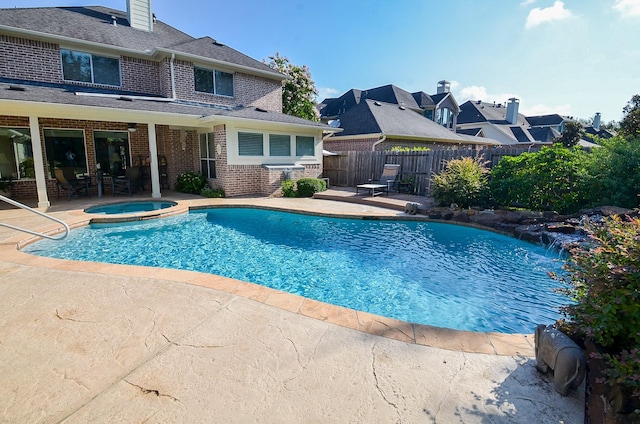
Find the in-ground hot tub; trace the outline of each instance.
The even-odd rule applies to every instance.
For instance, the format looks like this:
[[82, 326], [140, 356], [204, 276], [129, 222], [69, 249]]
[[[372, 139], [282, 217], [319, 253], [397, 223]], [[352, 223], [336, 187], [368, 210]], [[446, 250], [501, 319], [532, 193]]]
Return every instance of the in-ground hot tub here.
[[90, 207], [84, 210], [85, 213], [96, 214], [114, 215], [119, 214], [127, 214], [143, 212], [147, 212], [169, 208], [177, 205], [177, 202], [171, 201], [128, 201], [124, 202], [114, 203]]

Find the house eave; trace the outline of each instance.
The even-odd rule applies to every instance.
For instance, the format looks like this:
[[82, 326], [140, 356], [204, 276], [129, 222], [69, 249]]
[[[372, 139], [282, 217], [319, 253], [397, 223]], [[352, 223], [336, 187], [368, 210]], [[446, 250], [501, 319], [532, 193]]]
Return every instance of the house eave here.
[[241, 125], [246, 124], [244, 125], [258, 124], [263, 127], [278, 128], [292, 128], [308, 130], [313, 130], [319, 132], [329, 132], [336, 129], [328, 127], [323, 127], [311, 124], [303, 124], [279, 122], [232, 116], [218, 115], [208, 115], [199, 117], [200, 126], [208, 126], [224, 124]]
[[271, 72], [229, 62], [214, 59], [164, 48], [157, 48], [152, 52], [152, 57], [156, 60], [174, 55], [178, 59], [206, 64], [217, 65], [236, 70], [239, 70], [245, 73], [262, 77], [278, 81], [283, 81], [288, 77], [275, 71]]
[[12, 27], [4, 25], [0, 25], [0, 33], [4, 33], [11, 36], [58, 44], [64, 46], [77, 46], [99, 51], [122, 54], [133, 57], [150, 59], [153, 52], [147, 51], [142, 51], [100, 43], [93, 42], [70, 37], [51, 34], [25, 29]]
[[28, 101], [0, 99], [0, 116], [35, 116], [40, 118], [69, 119], [127, 123], [132, 122], [147, 124], [155, 124], [170, 125], [182, 127], [202, 127], [201, 115], [175, 114], [163, 112], [145, 111], [128, 109], [81, 105], [77, 105]]

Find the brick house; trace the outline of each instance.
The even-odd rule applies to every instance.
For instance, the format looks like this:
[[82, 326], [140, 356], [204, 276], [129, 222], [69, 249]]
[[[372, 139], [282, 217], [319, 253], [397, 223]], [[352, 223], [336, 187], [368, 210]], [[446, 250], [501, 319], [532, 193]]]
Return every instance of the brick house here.
[[439, 82], [437, 94], [429, 95], [424, 92], [411, 93], [393, 85], [387, 85], [365, 90], [351, 89], [339, 97], [326, 99], [317, 105], [321, 120], [342, 131], [324, 139], [324, 146], [328, 151], [364, 151], [387, 150], [394, 147], [442, 149], [461, 148], [479, 149], [500, 144], [496, 141], [483, 137], [456, 133], [456, 120], [460, 109], [450, 91], [450, 83], [444, 80]]
[[37, 198], [39, 207], [47, 207], [57, 188], [53, 170], [59, 167], [71, 168], [76, 175], [93, 176], [102, 173], [107, 188], [111, 177], [122, 175], [127, 167], [139, 167], [153, 198], [161, 197], [161, 190], [174, 184], [178, 174], [188, 171], [203, 172], [212, 188], [223, 188], [228, 196], [269, 195], [278, 190], [285, 171], [293, 172], [293, 178], [321, 176], [322, 170], [322, 135], [331, 129], [326, 125], [282, 114], [282, 82], [285, 77], [264, 64], [208, 37], [194, 38], [156, 19], [147, 0], [126, 0], [127, 12], [101, 7], [0, 8], [0, 178], [13, 180], [13, 196], [17, 198]]

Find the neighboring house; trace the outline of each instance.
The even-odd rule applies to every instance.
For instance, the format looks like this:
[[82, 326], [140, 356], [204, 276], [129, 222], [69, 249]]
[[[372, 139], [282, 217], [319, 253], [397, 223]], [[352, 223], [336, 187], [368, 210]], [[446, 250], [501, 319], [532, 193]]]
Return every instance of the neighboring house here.
[[[457, 133], [489, 137], [498, 140], [504, 145], [529, 145], [534, 146], [551, 145], [556, 138], [561, 136], [567, 122], [574, 121], [573, 117], [568, 117], [557, 114], [553, 114], [534, 116], [525, 116], [519, 113], [519, 100], [512, 97], [506, 105], [479, 101], [468, 101], [460, 106], [461, 112], [458, 117]], [[596, 113], [592, 126], [585, 126], [585, 133], [604, 138], [611, 138], [614, 134], [609, 131], [600, 128], [600, 113]], [[590, 148], [596, 146], [590, 137], [586, 136], [578, 143], [582, 146]]]
[[617, 134], [614, 132], [601, 127], [601, 115], [598, 111], [594, 116], [592, 125], [588, 125], [584, 126], [586, 137], [583, 137], [583, 140], [592, 141], [592, 138], [588, 136], [603, 138], [603, 139], [608, 139], [613, 137]]
[[479, 101], [467, 101], [460, 106], [461, 111], [457, 120], [457, 132], [474, 133], [481, 130], [484, 136], [497, 140], [503, 145], [542, 144], [549, 144], [555, 135], [561, 134], [551, 128], [532, 128], [525, 116], [519, 113], [519, 100], [512, 97], [506, 105]]
[[322, 121], [342, 131], [324, 139], [325, 150], [340, 151], [384, 150], [395, 146], [441, 148], [463, 147], [474, 148], [498, 145], [496, 141], [481, 136], [469, 135], [462, 136], [455, 133], [456, 116], [460, 109], [449, 91], [449, 82], [441, 81], [438, 87], [438, 94], [431, 96], [423, 92], [410, 93], [393, 85], [387, 85], [367, 90], [351, 89], [338, 98], [325, 99], [318, 106]]
[[320, 176], [322, 172], [322, 138], [329, 126], [282, 114], [282, 82], [285, 77], [268, 66], [208, 37], [194, 38], [156, 19], [149, 0], [126, 0], [127, 12], [98, 7], [13, 8], [0, 10], [0, 178], [12, 178], [14, 197], [37, 197], [39, 206], [46, 207], [56, 188], [53, 170], [58, 167], [71, 167], [76, 175], [96, 176], [99, 168], [108, 178], [122, 174], [127, 167], [140, 166], [146, 175], [153, 197], [161, 197], [159, 161], [168, 174], [167, 180], [172, 186], [178, 174], [188, 171], [203, 172], [212, 188], [223, 188], [228, 196], [259, 194], [269, 195], [277, 191], [286, 169], [293, 172], [294, 178]]

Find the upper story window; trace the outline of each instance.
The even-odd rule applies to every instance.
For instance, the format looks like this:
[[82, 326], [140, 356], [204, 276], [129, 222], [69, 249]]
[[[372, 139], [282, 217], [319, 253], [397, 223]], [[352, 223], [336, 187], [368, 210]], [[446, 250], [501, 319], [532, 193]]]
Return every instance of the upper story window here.
[[117, 86], [121, 86], [120, 73], [120, 64], [118, 58], [105, 57], [88, 53], [62, 49], [61, 53], [63, 76], [63, 80]]
[[451, 109], [444, 107], [445, 108], [438, 109], [436, 115], [436, 122], [439, 124], [451, 129], [453, 128], [454, 118], [454, 113]]
[[234, 95], [234, 81], [233, 74], [216, 70], [205, 69], [203, 68], [194, 67], [195, 91], [231, 97]]

